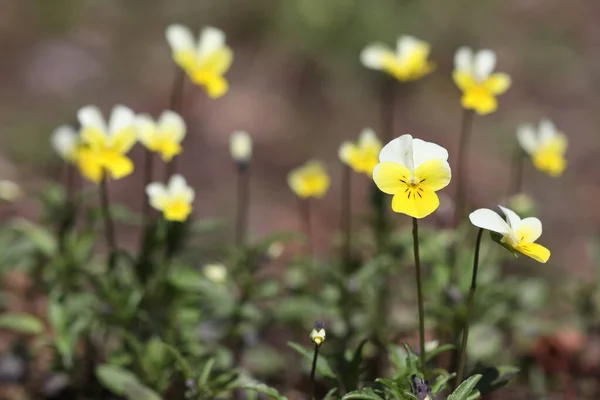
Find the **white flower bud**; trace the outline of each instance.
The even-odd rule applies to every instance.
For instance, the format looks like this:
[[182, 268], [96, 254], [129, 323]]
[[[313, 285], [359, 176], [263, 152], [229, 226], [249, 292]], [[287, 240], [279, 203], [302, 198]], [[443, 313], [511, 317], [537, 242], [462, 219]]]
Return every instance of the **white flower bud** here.
[[248, 164], [252, 156], [252, 140], [250, 136], [247, 132], [243, 131], [236, 131], [231, 134], [230, 140], [230, 151], [231, 155], [235, 162], [242, 164]]

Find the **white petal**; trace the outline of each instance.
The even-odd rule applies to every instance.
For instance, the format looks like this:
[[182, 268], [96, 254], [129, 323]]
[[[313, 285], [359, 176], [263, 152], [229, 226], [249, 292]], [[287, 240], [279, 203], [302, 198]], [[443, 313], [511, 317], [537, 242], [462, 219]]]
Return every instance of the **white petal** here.
[[532, 236], [528, 239], [534, 242], [541, 236], [542, 232], [542, 225], [541, 221], [537, 218], [529, 217], [522, 220], [520, 225], [520, 229], [527, 229]]
[[505, 235], [509, 233], [510, 229], [508, 225], [500, 215], [494, 211], [489, 209], [482, 208], [474, 211], [469, 215], [470, 222], [477, 227], [485, 229]]
[[394, 162], [402, 165], [406, 167], [411, 171], [414, 171], [413, 150], [413, 137], [409, 134], [405, 134], [391, 141], [383, 147], [379, 155], [380, 162]]
[[338, 156], [341, 161], [345, 164], [348, 165], [350, 160], [350, 156], [353, 146], [352, 142], [346, 141], [341, 144], [339, 149], [338, 152]]
[[250, 136], [247, 132], [243, 131], [234, 131], [231, 136], [229, 144], [230, 146], [230, 153], [234, 161], [244, 163], [248, 162], [251, 158], [252, 154], [252, 140]]
[[507, 208], [500, 206], [499, 205], [500, 208], [506, 216], [507, 217], [510, 228], [515, 232], [518, 230], [522, 222], [520, 217], [513, 211]]
[[375, 133], [373, 129], [369, 128], [366, 128], [361, 131], [358, 142], [360, 146], [365, 146], [371, 144], [375, 144], [379, 143], [379, 140]]
[[378, 70], [382, 68], [382, 62], [386, 54], [390, 52], [389, 48], [383, 44], [379, 43], [375, 43], [369, 45], [362, 50], [360, 56], [361, 62], [365, 67]]
[[131, 109], [122, 105], [118, 105], [113, 108], [110, 116], [109, 125], [109, 133], [114, 134], [134, 124], [135, 120], [135, 115]]
[[490, 50], [481, 50], [475, 55], [474, 64], [474, 75], [478, 81], [483, 81], [488, 78], [493, 71], [495, 67], [496, 63], [496, 56], [494, 52]]
[[76, 132], [72, 126], [67, 125], [63, 125], [55, 129], [51, 137], [51, 144], [54, 150], [64, 159], [70, 159], [73, 155], [77, 147], [78, 141], [78, 136]]
[[531, 154], [535, 152], [539, 146], [538, 139], [537, 139], [535, 130], [533, 126], [529, 124], [525, 124], [518, 127], [517, 132], [517, 139], [519, 143], [523, 150], [529, 154]]
[[195, 43], [193, 35], [189, 28], [185, 26], [178, 24], [173, 24], [168, 27], [166, 31], [166, 37], [169, 44], [173, 52], [180, 51], [195, 51]]
[[167, 190], [170, 196], [181, 196], [185, 201], [189, 203], [193, 202], [195, 194], [193, 189], [187, 185], [185, 178], [181, 175], [177, 174], [171, 177], [169, 181]]
[[545, 118], [540, 121], [538, 131], [538, 136], [540, 144], [548, 143], [550, 141], [557, 135], [557, 130], [553, 122]]
[[404, 35], [399, 37], [397, 41], [397, 56], [399, 59], [405, 57], [411, 53], [422, 41], [413, 36], [408, 35]]
[[166, 187], [161, 183], [155, 182], [147, 185], [145, 189], [147, 195], [150, 203], [153, 208], [158, 209], [162, 207], [161, 203], [163, 202], [167, 195]]
[[435, 159], [439, 159], [447, 161], [449, 156], [447, 150], [443, 147], [431, 142], [427, 142], [420, 139], [415, 138], [413, 141], [413, 153], [414, 167], [415, 169], [425, 162], [431, 160]]
[[78, 120], [82, 127], [90, 127], [95, 128], [99, 130], [104, 133], [107, 133], [106, 123], [104, 118], [101, 112], [98, 107], [94, 106], [87, 106], [79, 109], [77, 116]]
[[136, 117], [134, 121], [138, 135], [138, 138], [141, 143], [147, 146], [151, 140], [155, 137], [157, 128], [155, 123], [152, 117], [146, 114], [141, 114]]
[[200, 36], [198, 47], [198, 58], [201, 59], [205, 57], [210, 55], [225, 45], [225, 36], [224, 32], [219, 29], [209, 26], [202, 29]]
[[463, 46], [456, 51], [454, 58], [454, 65], [455, 69], [464, 72], [471, 74], [473, 73], [473, 51], [469, 47]]
[[186, 134], [187, 129], [185, 122], [181, 116], [177, 113], [173, 111], [168, 110], [163, 112], [159, 118], [158, 123], [158, 130], [160, 135], [176, 142], [179, 143], [182, 141]]

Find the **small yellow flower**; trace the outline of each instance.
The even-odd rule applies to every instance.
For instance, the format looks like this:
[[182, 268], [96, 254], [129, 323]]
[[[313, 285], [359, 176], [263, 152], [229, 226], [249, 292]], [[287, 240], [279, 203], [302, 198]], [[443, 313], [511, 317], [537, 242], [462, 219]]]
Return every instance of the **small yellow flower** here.
[[326, 337], [325, 323], [321, 322], [316, 322], [310, 334], [310, 339], [318, 346], [320, 346], [324, 341]]
[[227, 278], [227, 270], [224, 265], [219, 263], [211, 264], [206, 265], [203, 269], [204, 275], [212, 282], [218, 284], [222, 284], [226, 282]]
[[225, 43], [225, 34], [219, 29], [212, 27], [206, 27], [201, 31], [198, 43], [189, 28], [179, 24], [169, 25], [166, 31], [166, 38], [171, 48], [174, 60], [188, 75], [193, 82], [204, 87], [211, 98], [219, 98], [228, 91], [228, 82], [223, 76], [229, 69], [233, 59], [233, 52]]
[[379, 189], [385, 193], [393, 195], [392, 204], [393, 211], [405, 214], [415, 218], [423, 218], [435, 211], [439, 206], [439, 199], [436, 192], [447, 186], [451, 179], [451, 170], [447, 161], [448, 157], [447, 150], [436, 144], [417, 139], [413, 139], [411, 135], [407, 134], [394, 139], [382, 148], [379, 157], [380, 163], [376, 165], [373, 171], [373, 178]]
[[460, 47], [456, 53], [454, 60], [455, 68], [453, 72], [453, 79], [459, 89], [463, 92], [461, 102], [463, 108], [475, 110], [479, 115], [484, 115], [496, 111], [497, 107], [497, 103], [496, 96], [502, 94], [507, 91], [511, 84], [511, 80], [508, 74], [502, 73], [493, 73], [496, 65], [496, 56], [494, 52], [490, 50], [482, 50], [474, 54], [470, 48], [466, 47]]
[[324, 166], [321, 162], [312, 160], [301, 166], [291, 171], [288, 176], [288, 183], [293, 192], [301, 198], [306, 198], [313, 197], [320, 198], [325, 195], [330, 185], [330, 179]]
[[567, 164], [565, 157], [565, 153], [567, 148], [567, 139], [565, 135], [558, 131], [553, 123], [546, 119], [541, 119], [537, 132], [532, 125], [523, 125], [518, 128], [517, 134], [517, 138], [524, 151], [530, 156], [535, 167], [553, 177], [561, 176]]
[[81, 173], [87, 178], [96, 183], [101, 181], [106, 172], [114, 179], [120, 179], [132, 173], [134, 168], [132, 161], [126, 155], [137, 141], [137, 133], [134, 124], [135, 115], [129, 108], [120, 105], [113, 108], [107, 125], [99, 109], [94, 106], [87, 106], [78, 111], [78, 119], [81, 126], [79, 135], [81, 142], [81, 146], [79, 150], [77, 160]]
[[180, 115], [172, 111], [164, 111], [156, 122], [148, 115], [144, 114], [137, 116], [136, 123], [139, 141], [150, 151], [159, 153], [164, 162], [169, 162], [176, 155], [181, 154], [181, 143], [186, 134], [186, 124]]
[[156, 182], [149, 184], [146, 188], [146, 192], [149, 198], [150, 205], [157, 210], [162, 212], [165, 219], [171, 221], [177, 221], [181, 222], [186, 220], [192, 211], [192, 206], [195, 196], [194, 190], [188, 186], [184, 178], [180, 175], [173, 175], [166, 186], [164, 184]]
[[229, 146], [230, 144], [230, 153], [235, 162], [239, 164], [244, 165], [248, 164], [252, 156], [252, 139], [248, 133], [244, 131], [234, 131], [230, 137]]
[[76, 163], [78, 155], [79, 145], [79, 137], [74, 128], [68, 125], [64, 125], [55, 129], [51, 136], [51, 145], [58, 155], [65, 161], [69, 163]]
[[398, 38], [397, 43], [397, 47], [395, 52], [384, 44], [376, 43], [368, 45], [361, 53], [360, 58], [363, 65], [368, 68], [383, 71], [404, 82], [418, 79], [431, 72], [435, 68], [434, 63], [428, 60], [430, 49], [430, 45], [426, 42], [418, 39], [412, 36], [405, 35]]
[[351, 167], [355, 172], [367, 174], [368, 176], [372, 176], [372, 172], [375, 166], [378, 162], [378, 157], [382, 147], [381, 143], [372, 129], [367, 128], [363, 130], [357, 143], [345, 142], [340, 146], [339, 153], [339, 157], [343, 163]]
[[530, 257], [542, 263], [546, 263], [550, 256], [550, 251], [540, 244], [534, 243], [542, 234], [542, 225], [539, 219], [532, 217], [522, 219], [512, 210], [499, 206], [507, 218], [508, 223], [495, 211], [488, 209], [480, 209], [476, 210], [469, 215], [470, 222], [476, 226], [502, 235], [501, 243], [510, 249]]

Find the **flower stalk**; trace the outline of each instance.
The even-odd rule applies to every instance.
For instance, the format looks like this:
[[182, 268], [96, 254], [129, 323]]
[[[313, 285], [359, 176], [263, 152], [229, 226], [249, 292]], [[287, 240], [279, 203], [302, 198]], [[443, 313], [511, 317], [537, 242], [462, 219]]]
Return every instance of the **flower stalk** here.
[[349, 166], [343, 164], [342, 174], [341, 207], [341, 214], [340, 218], [341, 224], [341, 230], [343, 234], [342, 258], [345, 268], [347, 268], [350, 261], [351, 239], [351, 170]]
[[248, 211], [249, 203], [249, 173], [247, 164], [237, 164], [237, 213], [235, 231], [235, 245], [239, 247], [244, 245], [245, 238], [247, 230]]
[[459, 140], [459, 144], [457, 158], [457, 180], [455, 198], [455, 205], [453, 221], [453, 226], [457, 227], [464, 213], [466, 197], [465, 185], [468, 180], [467, 171], [467, 150], [469, 145], [474, 114], [473, 110], [465, 109], [463, 112]]
[[412, 231], [413, 239], [413, 247], [415, 263], [416, 276], [419, 322], [419, 333], [420, 355], [421, 365], [424, 372], [425, 369], [425, 364], [426, 360], [425, 355], [425, 327], [424, 304], [422, 286], [421, 269], [419, 253], [418, 232], [418, 219], [413, 217], [413, 227]]
[[524, 166], [525, 156], [523, 152], [520, 148], [517, 148], [514, 155], [513, 168], [511, 183], [509, 190], [508, 196], [520, 193], [522, 188], [524, 171]]
[[457, 376], [455, 386], [456, 388], [462, 381], [464, 374], [464, 370], [466, 361], [466, 357], [470, 320], [472, 312], [476, 288], [476, 284], [479, 264], [479, 257], [481, 240], [484, 229], [480, 227], [476, 241], [473, 263], [472, 278], [467, 301], [467, 311], [465, 319], [465, 325], [463, 331], [460, 353], [457, 370]]
[[299, 198], [298, 201], [299, 213], [300, 221], [304, 230], [307, 242], [306, 247], [306, 252], [309, 258], [313, 259], [313, 243], [311, 223], [311, 214], [310, 199], [303, 199]]
[[99, 188], [100, 199], [105, 228], [105, 234], [106, 244], [108, 248], [109, 254], [108, 262], [109, 270], [113, 270], [116, 265], [116, 245], [114, 224], [110, 212], [110, 205], [108, 193], [107, 172], [104, 170], [102, 179]]
[[[177, 68], [175, 77], [171, 93], [169, 105], [169, 110], [176, 112], [180, 114], [182, 109], [184, 89], [185, 78], [185, 74], [182, 68]], [[177, 166], [178, 158], [175, 156], [166, 166], [166, 180], [172, 176], [177, 172]]]
[[315, 376], [318, 357], [320, 348], [320, 344], [315, 343], [311, 370], [310, 376], [311, 386], [312, 387], [311, 392], [311, 399], [316, 399], [316, 387]]

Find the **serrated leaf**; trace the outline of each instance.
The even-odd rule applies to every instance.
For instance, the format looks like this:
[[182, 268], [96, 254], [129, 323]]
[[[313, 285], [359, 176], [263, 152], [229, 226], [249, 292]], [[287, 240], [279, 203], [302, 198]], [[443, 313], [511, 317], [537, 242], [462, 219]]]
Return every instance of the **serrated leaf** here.
[[470, 377], [459, 385], [457, 389], [449, 396], [447, 400], [467, 400], [477, 383], [483, 376], [478, 374]]
[[0, 315], [0, 329], [4, 329], [24, 334], [38, 335], [44, 332], [45, 328], [43, 322], [35, 316], [29, 314], [14, 313], [8, 314]]
[[[323, 356], [319, 356], [317, 362], [316, 371], [317, 369], [318, 374], [329, 378], [336, 379], [336, 375], [331, 368], [327, 360]], [[288, 342], [287, 345], [296, 351], [303, 356], [312, 363], [313, 356], [313, 352], [306, 349], [300, 345], [296, 343], [292, 342]]]
[[97, 378], [103, 386], [118, 395], [125, 395], [126, 389], [131, 386], [140, 385], [139, 381], [136, 375], [124, 368], [118, 366], [106, 364], [103, 364], [96, 367], [95, 373]]

